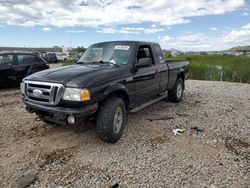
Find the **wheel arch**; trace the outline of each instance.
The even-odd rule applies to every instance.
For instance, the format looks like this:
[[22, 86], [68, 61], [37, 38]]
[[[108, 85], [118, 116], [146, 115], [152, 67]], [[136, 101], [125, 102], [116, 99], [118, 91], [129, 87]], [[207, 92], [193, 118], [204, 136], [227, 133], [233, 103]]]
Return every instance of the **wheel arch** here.
[[184, 71], [181, 71], [178, 75], [176, 81], [180, 78], [183, 80], [183, 89], [185, 89], [185, 76]]
[[104, 94], [104, 99], [103, 101], [110, 97], [116, 97], [120, 98], [124, 101], [126, 109], [127, 110], [129, 110], [130, 103], [130, 99], [129, 97], [127, 88], [123, 85], [123, 84], [119, 83], [108, 87], [105, 91]]

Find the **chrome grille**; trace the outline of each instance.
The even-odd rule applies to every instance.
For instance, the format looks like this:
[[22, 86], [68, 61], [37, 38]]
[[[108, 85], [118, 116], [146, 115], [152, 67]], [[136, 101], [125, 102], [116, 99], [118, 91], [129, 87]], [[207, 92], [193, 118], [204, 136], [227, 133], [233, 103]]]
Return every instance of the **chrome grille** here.
[[25, 86], [25, 98], [30, 101], [41, 104], [52, 105], [57, 105], [60, 101], [63, 95], [65, 89], [63, 85], [62, 84], [54, 83], [43, 82], [31, 81], [26, 81], [24, 82]]

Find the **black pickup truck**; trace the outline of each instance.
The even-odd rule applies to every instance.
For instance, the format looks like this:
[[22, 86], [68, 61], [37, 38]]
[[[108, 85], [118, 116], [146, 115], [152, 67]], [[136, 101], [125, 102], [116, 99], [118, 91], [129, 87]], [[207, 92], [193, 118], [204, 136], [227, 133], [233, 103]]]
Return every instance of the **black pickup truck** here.
[[113, 143], [117, 142], [122, 135], [126, 118], [128, 112], [135, 112], [153, 103], [166, 98], [173, 102], [179, 102], [182, 98], [185, 85], [185, 81], [188, 77], [188, 62], [184, 61], [174, 62], [165, 61], [159, 44], [149, 42], [127, 41], [110, 41], [91, 45], [81, 57], [75, 65], [73, 65], [50, 69], [33, 74], [25, 78], [21, 84], [21, 88], [23, 95], [23, 101], [26, 105], [27, 110], [32, 113], [35, 112], [41, 120], [47, 123], [60, 124], [83, 124], [86, 117], [97, 117], [96, 130], [98, 135], [103, 141]]

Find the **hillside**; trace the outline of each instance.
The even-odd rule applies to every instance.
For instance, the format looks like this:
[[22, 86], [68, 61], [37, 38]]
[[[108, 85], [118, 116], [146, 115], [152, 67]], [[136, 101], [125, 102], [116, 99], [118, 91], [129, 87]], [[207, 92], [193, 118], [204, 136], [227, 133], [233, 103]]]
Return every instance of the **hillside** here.
[[250, 46], [237, 46], [239, 47], [234, 47], [227, 50], [226, 51], [234, 52], [239, 51], [244, 51], [242, 50], [246, 51], [244, 50], [250, 51]]

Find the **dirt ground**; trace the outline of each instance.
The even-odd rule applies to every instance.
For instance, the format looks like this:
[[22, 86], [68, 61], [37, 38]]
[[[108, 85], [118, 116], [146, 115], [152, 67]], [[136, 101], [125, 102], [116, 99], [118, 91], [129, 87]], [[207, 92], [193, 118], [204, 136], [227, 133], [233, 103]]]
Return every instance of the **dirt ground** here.
[[[184, 100], [178, 104], [162, 101], [147, 108], [135, 114], [129, 114], [128, 122], [121, 140], [115, 144], [107, 144], [99, 140], [95, 133], [95, 122], [89, 122], [94, 128], [83, 132], [79, 131], [78, 127], [66, 126], [50, 126], [38, 120], [36, 115], [27, 113], [21, 99], [21, 94], [17, 88], [0, 90], [0, 187], [16, 187], [20, 176], [28, 174], [35, 174], [38, 178], [30, 187], [135, 187], [250, 187], [249, 174], [250, 113], [250, 85], [233, 83], [200, 81], [191, 80], [187, 82]], [[174, 136], [172, 130], [176, 128], [186, 129], [181, 135]]]

